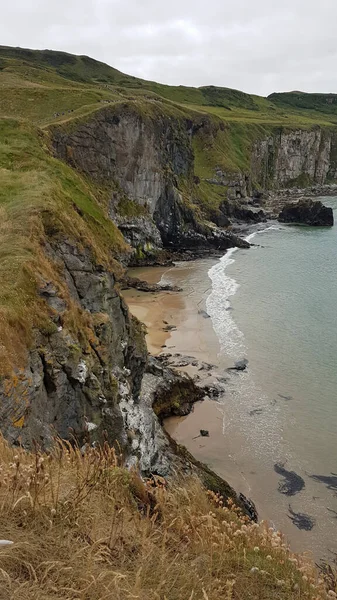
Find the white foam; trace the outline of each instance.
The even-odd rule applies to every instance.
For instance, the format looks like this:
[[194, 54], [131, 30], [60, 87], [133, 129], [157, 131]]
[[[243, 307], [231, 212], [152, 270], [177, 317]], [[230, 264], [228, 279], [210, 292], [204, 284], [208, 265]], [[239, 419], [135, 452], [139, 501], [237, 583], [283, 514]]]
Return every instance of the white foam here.
[[[254, 448], [254, 452], [261, 457], [273, 455], [277, 456], [282, 442], [281, 429], [277, 413], [271, 404], [269, 398], [256, 383], [252, 366], [250, 366], [248, 374], [239, 374], [229, 383], [228, 392], [224, 406], [223, 434], [230, 435], [232, 429], [239, 429], [247, 442], [247, 448]], [[221, 350], [234, 360], [247, 355], [247, 349], [244, 335], [235, 322], [230, 307], [230, 300], [236, 293], [240, 287], [239, 283], [228, 273], [228, 267], [235, 262], [235, 254], [239, 249], [234, 248], [229, 250], [219, 262], [209, 270], [208, 274], [212, 282], [212, 291], [206, 302], [207, 312], [211, 316], [213, 327], [220, 343]], [[249, 242], [257, 235], [266, 231], [283, 229], [284, 228], [272, 225], [253, 232], [244, 239]], [[247, 419], [247, 413], [255, 409], [263, 409], [258, 419]]]
[[[231, 248], [219, 262], [209, 270], [208, 275], [212, 282], [212, 291], [206, 302], [207, 312], [211, 316], [213, 327], [220, 343], [221, 350], [226, 352], [232, 358], [241, 358], [247, 349], [245, 345], [244, 335], [235, 323], [231, 313], [231, 309], [230, 298], [235, 295], [240, 286], [236, 280], [227, 273], [227, 269], [234, 261], [233, 255], [237, 252], [238, 248]], [[265, 232], [269, 230], [279, 230], [284, 228], [276, 225], [271, 225], [260, 230], [255, 230], [244, 239], [249, 242], [257, 235]]]
[[229, 298], [235, 295], [239, 287], [239, 285], [234, 278], [230, 277], [226, 272], [227, 267], [235, 262], [233, 256], [237, 249], [236, 247], [227, 252], [225, 256], [220, 259], [219, 263], [214, 266], [209, 270], [208, 275], [212, 282], [212, 291], [206, 302], [206, 308], [208, 313], [211, 317], [214, 330], [219, 340], [221, 349], [227, 352], [230, 356], [235, 357], [245, 352], [243, 333], [240, 331], [231, 315]]

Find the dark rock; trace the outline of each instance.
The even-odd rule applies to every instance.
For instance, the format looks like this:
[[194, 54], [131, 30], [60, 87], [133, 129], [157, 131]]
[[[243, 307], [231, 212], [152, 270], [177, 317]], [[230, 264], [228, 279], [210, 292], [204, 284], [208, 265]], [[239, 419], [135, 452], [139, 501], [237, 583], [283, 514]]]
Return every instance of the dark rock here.
[[228, 368], [229, 371], [232, 370], [242, 371], [246, 370], [249, 361], [246, 359], [242, 359], [240, 360], [235, 362], [235, 363], [234, 367], [232, 367]]
[[200, 378], [196, 379], [198, 387], [204, 391], [204, 394], [213, 400], [218, 398], [224, 394], [225, 388], [222, 382], [216, 381], [212, 381], [210, 382], [208, 378], [205, 380]]
[[287, 496], [293, 496], [301, 491], [305, 487], [305, 483], [302, 477], [297, 474], [293, 471], [289, 471], [285, 469], [283, 464], [275, 464], [274, 467], [275, 472], [284, 478], [284, 481], [280, 483], [278, 488], [279, 492]]
[[316, 520], [312, 517], [307, 514], [298, 512], [296, 513], [291, 507], [291, 505], [289, 505], [289, 511], [290, 515], [288, 515], [291, 520], [296, 527], [301, 530], [310, 531], [312, 530], [316, 522]]
[[121, 282], [121, 289], [127, 289], [131, 288], [136, 289], [140, 291], [147, 292], [157, 292], [164, 291], [181, 292], [182, 288], [174, 285], [168, 284], [152, 284], [134, 277], [124, 276]]
[[198, 313], [199, 314], [205, 318], [205, 319], [209, 319], [210, 317], [210, 315], [204, 310], [199, 310]]
[[209, 432], [210, 431], [201, 429], [200, 432], [200, 436], [203, 437], [209, 437]]
[[157, 358], [151, 357], [142, 384], [142, 393], [152, 397], [151, 404], [154, 412], [160, 420], [172, 416], [184, 416], [190, 413], [194, 403], [203, 399], [205, 395], [203, 390], [196, 386], [195, 382], [187, 374], [176, 371], [164, 365]]
[[334, 222], [333, 212], [332, 208], [324, 206], [322, 202], [309, 199], [299, 200], [297, 203], [289, 203], [284, 206], [278, 218], [279, 221], [284, 223], [303, 224], [311, 226], [332, 226]]
[[210, 371], [217, 368], [217, 366], [210, 363], [205, 362], [201, 362], [199, 367], [199, 371]]
[[253, 522], [258, 522], [258, 515], [256, 507], [253, 501], [245, 496], [241, 493], [240, 492], [239, 498], [241, 502], [244, 506], [245, 507], [245, 511]]
[[241, 201], [235, 200], [226, 200], [220, 205], [220, 209], [222, 213], [233, 220], [241, 221], [251, 223], [258, 223], [267, 221], [267, 215], [260, 207], [256, 207], [248, 204]]

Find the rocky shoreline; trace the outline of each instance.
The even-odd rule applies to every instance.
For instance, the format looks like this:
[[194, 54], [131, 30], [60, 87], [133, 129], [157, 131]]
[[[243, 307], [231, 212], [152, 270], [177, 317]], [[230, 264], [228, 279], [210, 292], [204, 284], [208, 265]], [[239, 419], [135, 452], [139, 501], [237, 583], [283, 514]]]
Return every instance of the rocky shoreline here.
[[[154, 441], [156, 455], [165, 457], [165, 466], [154, 464], [151, 468], [165, 476], [168, 472], [177, 468], [177, 460], [180, 469], [196, 470], [198, 477], [214, 490], [222, 489], [221, 493], [227, 494], [230, 489], [235, 495], [235, 501], [251, 519], [257, 520], [257, 510], [252, 500], [243, 493], [234, 492], [238, 487], [226, 484], [226, 477], [221, 476], [183, 446], [174, 441], [167, 427], [167, 420], [178, 418], [185, 418], [193, 412], [196, 404], [210, 407], [217, 412], [221, 399], [224, 395], [229, 376], [225, 369], [219, 367], [215, 361], [205, 361], [198, 352], [184, 353], [171, 350], [171, 341], [158, 345], [154, 356], [149, 356], [148, 368], [143, 380], [141, 395], [142, 401], [147, 397], [146, 404], [152, 407], [160, 422], [164, 427], [163, 431], [157, 430]], [[186, 296], [187, 291], [182, 291], [181, 285], [164, 284], [156, 284], [158, 268], [152, 267], [133, 270], [124, 279], [124, 288], [127, 292], [126, 300], [133, 313], [133, 303], [147, 308], [147, 313], [137, 310], [134, 314], [148, 325], [148, 319], [153, 319], [156, 311], [157, 302], [160, 308], [163, 302], [179, 300], [181, 292]], [[174, 343], [173, 339], [180, 326], [173, 317], [176, 311], [173, 307], [172, 317], [162, 321], [156, 325]], [[204, 309], [199, 308], [194, 316], [215, 334], [209, 324], [209, 316]], [[188, 400], [184, 392], [184, 385], [179, 384], [179, 397], [175, 397], [176, 379], [179, 383], [181, 376], [188, 379]], [[148, 345], [152, 346], [154, 333], [151, 327]], [[216, 255], [202, 260], [216, 260]], [[156, 391], [154, 391], [154, 377], [156, 377]], [[249, 228], [253, 232], [258, 225]], [[200, 437], [200, 429], [194, 434]], [[229, 364], [231, 368], [236, 368], [234, 364]], [[140, 271], [139, 277], [133, 275]], [[190, 260], [196, 259], [191, 255]], [[130, 297], [134, 299], [130, 304]], [[160, 399], [162, 393], [164, 398]]]
[[[184, 451], [184, 456], [194, 457], [193, 460], [201, 464], [206, 464], [224, 480], [228, 481], [233, 489], [243, 491], [246, 509], [251, 501], [246, 498], [252, 497], [256, 504], [251, 504], [254, 508], [249, 517], [257, 519], [257, 510], [267, 518], [274, 516], [261, 498], [261, 489], [256, 491], [256, 481], [250, 480], [253, 487], [252, 492], [240, 477], [240, 468], [237, 464], [238, 473], [233, 475], [231, 459], [227, 449], [234, 445], [228, 441], [218, 443], [219, 437], [223, 438], [221, 409], [227, 391], [231, 395], [232, 382], [229, 375], [232, 370], [240, 372], [234, 377], [241, 377], [240, 371], [247, 369], [247, 361], [243, 360], [237, 362], [219, 366], [213, 356], [201, 353], [198, 342], [195, 342], [196, 351], [184, 343], [179, 343], [179, 339], [189, 334], [176, 316], [173, 310], [169, 319], [164, 315], [160, 329], [168, 334], [168, 338], [159, 348], [155, 359], [162, 367], [176, 372], [183, 371], [188, 373], [196, 388], [202, 391], [203, 402], [191, 402], [188, 406], [174, 407], [164, 413], [165, 426], [170, 437], [176, 439], [175, 448], [188, 447]], [[315, 524], [304, 511], [292, 504], [283, 517], [294, 525], [297, 532], [291, 532], [283, 522], [282, 526], [295, 544], [302, 545], [304, 540], [298, 536], [298, 531], [311, 531]], [[191, 330], [195, 321], [206, 324], [210, 330], [209, 316], [199, 298], [203, 298], [202, 289], [198, 294], [198, 300], [194, 305], [192, 321], [190, 304], [184, 309], [188, 326]], [[293, 486], [300, 486], [300, 478], [295, 472], [289, 471], [279, 463], [274, 465], [275, 490], [280, 484], [276, 476], [285, 477], [286, 485]], [[189, 277], [181, 284], [184, 279], [183, 275], [170, 279], [174, 285], [171, 289], [175, 290], [181, 286], [185, 289], [176, 295], [185, 298], [189, 295]], [[237, 223], [238, 234], [246, 236], [264, 226], [262, 223], [255, 224]], [[160, 286], [152, 288], [152, 283], [148, 289], [151, 295], [161, 295]], [[313, 207], [321, 204], [310, 199], [308, 206]], [[248, 418], [253, 417], [257, 411], [247, 411]], [[143, 291], [147, 287], [142, 284], [138, 289]], [[195, 269], [193, 265], [185, 268]], [[144, 273], [140, 277], [147, 279]], [[168, 295], [176, 293], [167, 291]], [[220, 454], [222, 448], [227, 450]], [[178, 426], [179, 434], [175, 434]], [[203, 280], [207, 283], [207, 276]], [[167, 281], [164, 275], [165, 285]], [[236, 495], [240, 498], [240, 492]]]
[[[143, 377], [140, 396], [141, 400], [139, 407], [125, 403], [122, 408], [126, 429], [134, 447], [139, 444], [141, 450], [138, 464], [142, 472], [154, 473], [166, 477], [176, 471], [195, 473], [209, 489], [233, 500], [250, 519], [256, 521], [258, 517], [254, 502], [242, 493], [237, 493], [225, 480], [173, 439], [164, 426], [164, 420], [174, 417], [186, 417], [192, 412], [196, 403], [208, 401], [216, 402], [224, 393], [228, 376], [222, 374], [217, 365], [200, 360], [195, 356], [166, 352], [164, 347], [159, 355], [149, 355], [147, 366]], [[136, 280], [136, 289], [147, 295], [159, 294], [163, 292], [176, 293], [181, 289], [177, 286], [161, 286], [131, 277], [126, 280], [133, 286]], [[176, 326], [164, 323], [163, 331], [175, 332]], [[153, 429], [153, 411], [159, 421]], [[208, 431], [200, 431], [198, 435], [209, 435]], [[201, 318], [207, 318], [206, 312]], [[132, 456], [130, 466], [133, 460]]]

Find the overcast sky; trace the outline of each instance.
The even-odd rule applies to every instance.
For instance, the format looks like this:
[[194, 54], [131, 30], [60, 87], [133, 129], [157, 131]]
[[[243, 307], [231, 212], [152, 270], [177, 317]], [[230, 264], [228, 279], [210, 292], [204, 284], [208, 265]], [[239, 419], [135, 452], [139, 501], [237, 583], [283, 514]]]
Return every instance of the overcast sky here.
[[87, 55], [107, 63], [129, 74], [165, 83], [198, 86], [211, 84], [236, 88], [248, 92], [266, 95], [274, 91], [299, 90], [337, 93], [337, 0], [202, 0], [101, 0], [2, 0], [0, 23], [0, 44], [42, 49], [46, 48]]

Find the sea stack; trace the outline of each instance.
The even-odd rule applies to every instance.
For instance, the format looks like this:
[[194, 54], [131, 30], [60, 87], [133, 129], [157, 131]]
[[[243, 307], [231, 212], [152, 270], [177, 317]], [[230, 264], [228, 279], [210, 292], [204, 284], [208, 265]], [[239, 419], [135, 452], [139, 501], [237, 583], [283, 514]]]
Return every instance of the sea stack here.
[[322, 202], [310, 199], [303, 199], [296, 203], [287, 203], [283, 208], [278, 218], [279, 221], [285, 223], [289, 223], [312, 226], [333, 226], [334, 222], [333, 212], [332, 208], [324, 206]]

